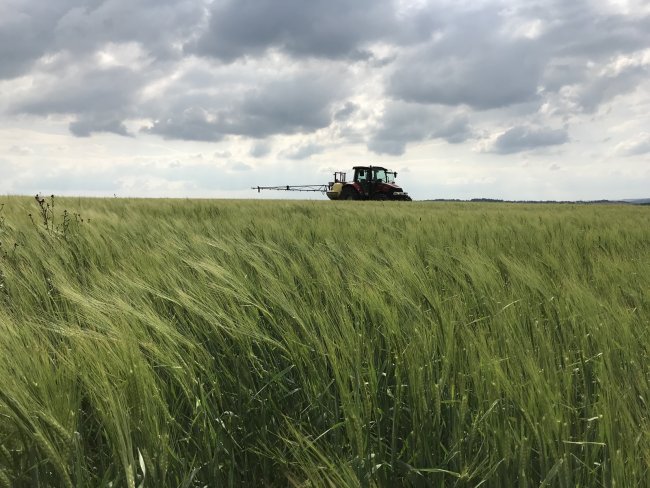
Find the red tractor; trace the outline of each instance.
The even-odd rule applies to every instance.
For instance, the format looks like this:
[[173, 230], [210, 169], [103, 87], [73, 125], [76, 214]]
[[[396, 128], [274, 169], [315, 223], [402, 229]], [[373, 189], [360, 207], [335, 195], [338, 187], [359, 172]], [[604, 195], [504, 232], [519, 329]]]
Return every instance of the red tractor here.
[[350, 182], [346, 181], [346, 172], [334, 172], [334, 180], [325, 185], [292, 185], [269, 187], [252, 187], [259, 191], [263, 189], [290, 191], [319, 191], [325, 193], [330, 200], [390, 200], [411, 201], [412, 199], [395, 181], [397, 173], [378, 166], [354, 166], [354, 179]]
[[334, 173], [335, 181], [328, 184], [327, 196], [333, 200], [393, 200], [412, 201], [411, 197], [399, 186], [395, 182], [397, 173], [378, 166], [354, 166], [354, 176], [352, 182], [346, 182], [346, 174], [341, 172]]

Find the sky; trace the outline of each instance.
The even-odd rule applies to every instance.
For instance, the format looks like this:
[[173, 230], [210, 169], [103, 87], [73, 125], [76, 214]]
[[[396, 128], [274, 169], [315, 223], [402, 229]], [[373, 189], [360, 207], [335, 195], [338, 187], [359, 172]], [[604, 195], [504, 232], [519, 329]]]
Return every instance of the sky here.
[[123, 0], [0, 0], [0, 194], [42, 194], [109, 196], [242, 198], [326, 198], [319, 194], [256, 193], [250, 186], [327, 183], [334, 171], [349, 170], [355, 165], [380, 165], [398, 171], [398, 182], [416, 199], [455, 198], [493, 198], [523, 200], [579, 200], [650, 198], [650, 0]]

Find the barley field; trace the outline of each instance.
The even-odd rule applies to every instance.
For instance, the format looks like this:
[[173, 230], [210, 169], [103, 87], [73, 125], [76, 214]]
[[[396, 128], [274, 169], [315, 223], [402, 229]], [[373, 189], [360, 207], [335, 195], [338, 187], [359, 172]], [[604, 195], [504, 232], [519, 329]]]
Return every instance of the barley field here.
[[614, 487], [650, 486], [650, 207], [611, 205], [547, 205], [403, 202], [321, 202], [46, 198], [39, 206], [33, 197], [0, 197], [0, 487], [220, 487], [224, 486], [369, 487]]

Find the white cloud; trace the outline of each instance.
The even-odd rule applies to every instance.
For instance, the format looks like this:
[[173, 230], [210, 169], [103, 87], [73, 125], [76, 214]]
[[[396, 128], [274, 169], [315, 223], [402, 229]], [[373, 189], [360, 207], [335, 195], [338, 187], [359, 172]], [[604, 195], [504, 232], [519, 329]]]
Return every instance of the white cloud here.
[[636, 156], [648, 154], [650, 153], [650, 133], [645, 132], [620, 143], [616, 147], [616, 152], [621, 155], [630, 157], [631, 156]]
[[300, 160], [307, 159], [313, 155], [321, 153], [325, 150], [325, 147], [321, 145], [313, 143], [301, 143], [292, 146], [286, 149], [280, 153], [281, 156], [288, 159]]
[[33, 149], [28, 146], [20, 145], [12, 145], [8, 150], [8, 152], [13, 154], [20, 155], [24, 156], [31, 155], [34, 153]]

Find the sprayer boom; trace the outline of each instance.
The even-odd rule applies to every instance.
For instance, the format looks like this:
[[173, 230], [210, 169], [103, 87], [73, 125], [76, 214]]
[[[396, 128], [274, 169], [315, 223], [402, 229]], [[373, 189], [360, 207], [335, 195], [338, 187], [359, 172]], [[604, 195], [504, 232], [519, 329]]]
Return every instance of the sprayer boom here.
[[252, 189], [257, 189], [258, 193], [262, 190], [269, 190], [292, 191], [297, 191], [320, 192], [327, 192], [327, 185], [284, 185], [282, 186], [262, 186], [252, 187]]

